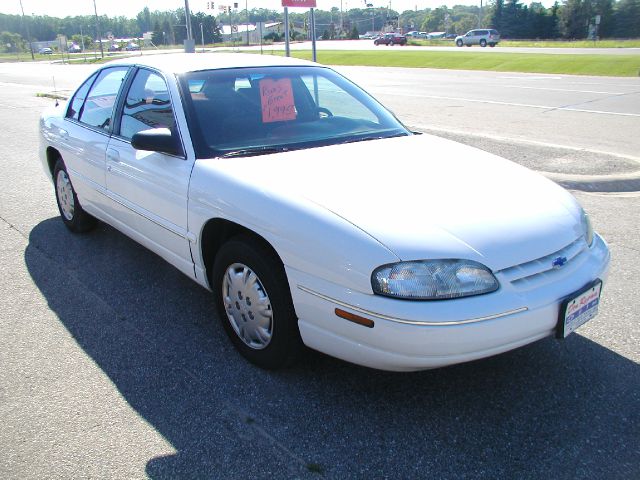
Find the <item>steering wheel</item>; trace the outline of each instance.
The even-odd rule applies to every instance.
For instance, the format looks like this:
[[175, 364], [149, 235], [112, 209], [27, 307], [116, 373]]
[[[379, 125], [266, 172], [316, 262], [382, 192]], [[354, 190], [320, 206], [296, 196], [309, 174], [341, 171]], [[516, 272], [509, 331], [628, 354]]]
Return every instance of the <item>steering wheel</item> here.
[[317, 111], [320, 118], [325, 118], [332, 117], [334, 116], [332, 112], [328, 109], [324, 107], [317, 107]]

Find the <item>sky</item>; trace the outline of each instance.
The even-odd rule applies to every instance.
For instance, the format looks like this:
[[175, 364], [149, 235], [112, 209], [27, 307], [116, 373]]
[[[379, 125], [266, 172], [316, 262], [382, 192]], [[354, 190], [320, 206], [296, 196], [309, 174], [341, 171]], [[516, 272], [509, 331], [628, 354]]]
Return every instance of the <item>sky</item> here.
[[[21, 0], [25, 15], [46, 15], [60, 17], [80, 15], [90, 15], [94, 13], [93, 0]], [[122, 15], [132, 18], [147, 5], [152, 10], [173, 10], [184, 6], [184, 0], [118, 0], [95, 0], [97, 10], [99, 15], [118, 16]], [[387, 7], [391, 2], [391, 8], [399, 11], [429, 8], [433, 8], [444, 5], [450, 6], [457, 5], [479, 5], [480, 0], [390, 0], [366, 0], [376, 7]], [[249, 9], [255, 8], [282, 9], [280, 0], [213, 0], [216, 9], [221, 5], [232, 5], [237, 1], [240, 8], [244, 8], [246, 1]], [[333, 7], [340, 8], [341, 2], [343, 9], [364, 7], [365, 0], [317, 0], [317, 8], [324, 10], [328, 10]], [[0, 13], [11, 14], [20, 14], [20, 0], [0, 0]], [[194, 12], [202, 11], [206, 13], [206, 5], [210, 0], [189, 0], [190, 9]], [[543, 5], [551, 5], [554, 0], [542, 0]], [[302, 13], [306, 10], [296, 8], [289, 11]], [[520, 0], [527, 5], [530, 0]], [[488, 0], [483, 1], [485, 5]]]

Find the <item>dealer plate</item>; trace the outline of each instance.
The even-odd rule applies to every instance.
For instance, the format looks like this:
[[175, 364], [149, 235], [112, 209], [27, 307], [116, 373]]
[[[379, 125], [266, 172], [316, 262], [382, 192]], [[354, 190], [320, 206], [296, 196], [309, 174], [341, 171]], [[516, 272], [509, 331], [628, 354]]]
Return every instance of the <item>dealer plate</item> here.
[[598, 312], [602, 282], [601, 280], [597, 280], [588, 286], [575, 293], [564, 300], [561, 305], [556, 335], [557, 338], [565, 338], [579, 327], [596, 316]]

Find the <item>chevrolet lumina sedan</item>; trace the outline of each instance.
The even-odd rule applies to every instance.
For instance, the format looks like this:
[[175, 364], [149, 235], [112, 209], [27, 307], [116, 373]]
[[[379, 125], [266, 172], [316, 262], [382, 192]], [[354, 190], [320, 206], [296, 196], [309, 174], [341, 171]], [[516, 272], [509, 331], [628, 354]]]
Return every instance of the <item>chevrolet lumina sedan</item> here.
[[593, 231], [587, 214], [567, 191], [541, 176], [507, 160], [455, 142], [410, 131], [370, 95], [332, 69], [301, 60], [241, 54], [172, 54], [125, 59], [103, 65], [81, 84], [66, 103], [43, 113], [40, 122], [40, 155], [45, 174], [52, 180], [61, 218], [71, 232], [85, 232], [102, 220], [144, 245], [211, 292], [220, 322], [237, 350], [250, 361], [264, 368], [277, 368], [292, 363], [305, 345], [340, 359], [378, 369], [404, 371], [432, 368], [492, 356], [553, 335], [561, 340], [597, 313], [601, 290], [608, 273], [609, 253], [604, 240]]

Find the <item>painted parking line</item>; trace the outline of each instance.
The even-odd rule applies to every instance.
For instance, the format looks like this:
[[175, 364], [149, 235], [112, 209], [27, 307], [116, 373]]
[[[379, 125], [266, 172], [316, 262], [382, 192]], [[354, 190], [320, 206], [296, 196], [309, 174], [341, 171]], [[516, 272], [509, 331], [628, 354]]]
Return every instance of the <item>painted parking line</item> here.
[[376, 93], [402, 97], [425, 98], [440, 100], [447, 100], [474, 103], [509, 106], [537, 109], [551, 111], [566, 111], [617, 116], [632, 117], [640, 117], [640, 113], [632, 113], [616, 112], [600, 110], [582, 109], [570, 107], [540, 105], [506, 102], [487, 100], [472, 99], [460, 97], [441, 96], [433, 95], [414, 94], [391, 92], [384, 91], [384, 89], [378, 89]]
[[629, 160], [640, 163], [640, 156], [635, 156], [610, 152], [594, 149], [565, 145], [528, 139], [509, 137], [485, 133], [471, 132], [464, 130], [459, 130], [448, 128], [435, 127], [430, 125], [415, 124], [411, 124], [411, 127], [424, 132], [433, 134], [442, 133], [479, 138], [489, 139], [496, 141], [517, 144], [537, 146], [557, 149], [561, 149], [578, 152], [582, 152], [609, 156]]

